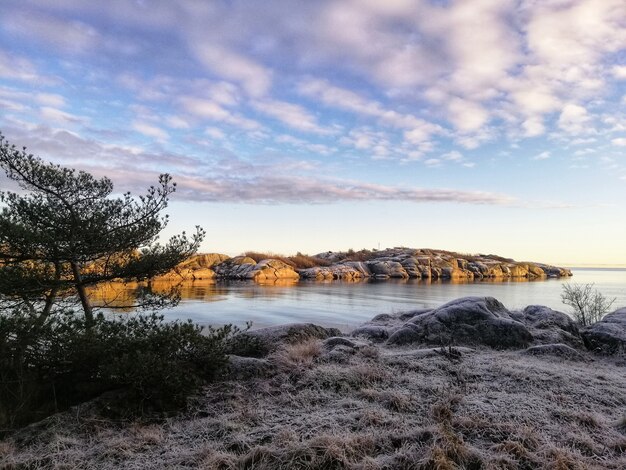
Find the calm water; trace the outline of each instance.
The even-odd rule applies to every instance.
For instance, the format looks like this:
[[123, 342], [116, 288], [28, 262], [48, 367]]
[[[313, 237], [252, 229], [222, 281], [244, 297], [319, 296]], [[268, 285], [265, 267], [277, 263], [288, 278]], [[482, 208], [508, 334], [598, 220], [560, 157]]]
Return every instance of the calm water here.
[[320, 325], [338, 327], [345, 332], [381, 313], [391, 313], [423, 307], [434, 307], [453, 299], [465, 296], [494, 296], [511, 310], [533, 304], [546, 305], [558, 310], [567, 311], [567, 307], [561, 303], [560, 296], [563, 283], [595, 283], [595, 287], [608, 297], [617, 297], [614, 307], [626, 306], [626, 269], [573, 269], [573, 278], [526, 281], [454, 283], [450, 282], [400, 281], [359, 282], [355, 283], [337, 281], [327, 282], [316, 282], [282, 283], [271, 285], [260, 285], [253, 282], [227, 282], [191, 284], [184, 287], [181, 303], [175, 308], [164, 312], [167, 319], [185, 319], [190, 318], [199, 323], [217, 325], [227, 323], [243, 325], [250, 320], [255, 328], [292, 322], [313, 322]]

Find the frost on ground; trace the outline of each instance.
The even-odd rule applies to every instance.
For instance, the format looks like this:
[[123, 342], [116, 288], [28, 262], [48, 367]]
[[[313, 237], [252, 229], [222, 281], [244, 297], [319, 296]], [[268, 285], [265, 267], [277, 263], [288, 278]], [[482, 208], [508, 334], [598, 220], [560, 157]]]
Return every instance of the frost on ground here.
[[[115, 422], [102, 418], [98, 411], [107, 400], [99, 399], [25, 428], [0, 442], [0, 468], [78, 468], [331, 469], [595, 469], [625, 469], [626, 459], [626, 318], [618, 311], [582, 333], [566, 315], [539, 305], [512, 313], [492, 297], [456, 299], [431, 311], [423, 310], [378, 316], [348, 337], [336, 336], [339, 332], [308, 324], [285, 325], [242, 334], [239, 355], [231, 358], [229, 375], [209, 386], [190, 405], [186, 415], [155, 422]], [[589, 341], [590, 333], [602, 346], [609, 343], [611, 355], [594, 354], [588, 350], [608, 352]], [[443, 347], [438, 344], [464, 344]]]
[[99, 417], [92, 402], [55, 416], [23, 430], [0, 442], [0, 468], [91, 468], [322, 469], [416, 469], [481, 468], [626, 469], [626, 357], [603, 357], [587, 355], [573, 360], [551, 355], [530, 355], [517, 351], [498, 351], [482, 348], [440, 348], [426, 349], [392, 348], [363, 341], [312, 339], [303, 343], [282, 346], [266, 358], [261, 377], [222, 381], [207, 387], [185, 415], [159, 422], [116, 423]]

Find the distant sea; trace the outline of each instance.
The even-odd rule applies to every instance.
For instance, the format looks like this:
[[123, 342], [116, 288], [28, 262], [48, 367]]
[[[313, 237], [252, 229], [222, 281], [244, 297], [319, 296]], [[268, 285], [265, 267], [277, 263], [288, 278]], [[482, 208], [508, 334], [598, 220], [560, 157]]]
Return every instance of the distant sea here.
[[[311, 281], [290, 281], [264, 285], [249, 281], [198, 282], [186, 284], [183, 289], [181, 302], [177, 307], [162, 312], [168, 320], [189, 318], [201, 324], [219, 325], [229, 323], [241, 326], [251, 321], [253, 328], [296, 322], [312, 322], [320, 325], [348, 331], [381, 313], [393, 313], [425, 307], [435, 307], [453, 299], [466, 296], [493, 296], [510, 309], [519, 309], [532, 304], [544, 305], [568, 313], [568, 308], [561, 301], [562, 285], [566, 283], [594, 283], [595, 288], [609, 298], [617, 298], [613, 308], [626, 307], [626, 268], [572, 268], [573, 277], [530, 281], [525, 280], [456, 282], [448, 281], [397, 280], [352, 282], [334, 281], [321, 282]], [[126, 292], [123, 297], [132, 296], [132, 292]]]

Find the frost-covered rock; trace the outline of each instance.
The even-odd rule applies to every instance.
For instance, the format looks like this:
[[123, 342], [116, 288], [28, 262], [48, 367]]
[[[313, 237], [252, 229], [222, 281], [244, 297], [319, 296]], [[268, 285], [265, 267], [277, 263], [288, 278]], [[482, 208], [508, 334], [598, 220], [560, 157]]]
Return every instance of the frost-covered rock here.
[[341, 332], [335, 328], [326, 328], [310, 323], [293, 323], [268, 327], [241, 333], [235, 338], [235, 353], [244, 356], [263, 356], [276, 349], [283, 344], [294, 344], [311, 339], [324, 339], [336, 336], [340, 336]]
[[582, 329], [581, 334], [584, 342], [588, 349], [605, 354], [613, 354], [626, 351], [626, 308], [621, 308], [612, 313], [607, 315], [600, 321], [588, 327]]
[[545, 306], [537, 305], [530, 305], [520, 312], [511, 312], [513, 318], [525, 324], [533, 336], [535, 344], [550, 344], [561, 343], [566, 344], [575, 348], [583, 348], [584, 346], [577, 323], [570, 317], [564, 313], [557, 311]]
[[560, 343], [558, 344], [543, 344], [530, 347], [523, 351], [522, 354], [537, 356], [554, 356], [572, 360], [585, 360], [584, 356], [577, 350], [565, 344]]
[[417, 343], [444, 345], [456, 344], [477, 345], [486, 345], [497, 349], [526, 347], [532, 340], [532, 335], [524, 324], [513, 319], [509, 311], [498, 301], [491, 297], [466, 297], [457, 299], [427, 313], [416, 315], [391, 335], [387, 342], [391, 345], [403, 345]]
[[243, 357], [235, 355], [228, 355], [227, 375], [230, 379], [247, 379], [257, 377], [265, 377], [271, 374], [275, 369], [269, 360], [251, 357]]

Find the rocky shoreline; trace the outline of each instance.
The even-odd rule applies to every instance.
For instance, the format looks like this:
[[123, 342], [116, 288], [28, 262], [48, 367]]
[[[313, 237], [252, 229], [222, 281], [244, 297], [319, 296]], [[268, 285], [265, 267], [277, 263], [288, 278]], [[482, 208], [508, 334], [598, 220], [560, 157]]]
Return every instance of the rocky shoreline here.
[[290, 258], [280, 257], [272, 257], [256, 260], [249, 256], [237, 256], [232, 258], [222, 254], [202, 254], [194, 256], [160, 279], [182, 279], [186, 280], [207, 279], [248, 280], [263, 281], [279, 279], [292, 280], [305, 279], [322, 280], [405, 279], [444, 280], [469, 281], [484, 279], [538, 279], [550, 277], [565, 277], [573, 275], [569, 269], [536, 262], [518, 262], [512, 259], [491, 255], [465, 255], [441, 250], [401, 248], [354, 252], [325, 252], [306, 258], [309, 263], [318, 264], [313, 266], [301, 267]]
[[104, 419], [99, 412], [109, 404], [100, 398], [26, 427], [0, 443], [0, 468], [129, 468], [280, 469], [427, 470], [439, 468], [566, 469], [626, 469], [626, 307], [617, 310], [590, 327], [581, 328], [566, 314], [535, 304], [514, 312], [492, 297], [464, 297], [434, 308], [379, 315], [346, 336], [335, 329], [305, 323], [276, 326], [242, 333], [241, 350], [233, 349], [225, 375], [192, 401], [186, 414], [155, 421], [118, 422]]

